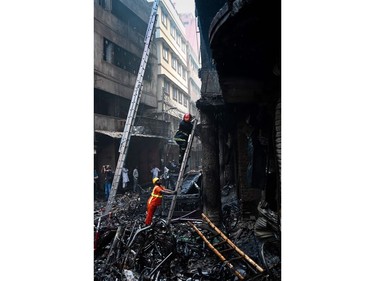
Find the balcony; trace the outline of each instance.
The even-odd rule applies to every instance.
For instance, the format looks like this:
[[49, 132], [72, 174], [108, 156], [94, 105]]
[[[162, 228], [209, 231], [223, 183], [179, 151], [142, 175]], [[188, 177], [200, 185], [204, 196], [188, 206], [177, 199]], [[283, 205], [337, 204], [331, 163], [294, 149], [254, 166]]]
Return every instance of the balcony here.
[[[137, 117], [134, 124], [133, 129], [133, 135], [138, 136], [151, 137], [155, 137], [169, 139], [170, 126], [170, 122], [159, 120], [153, 118], [143, 117]], [[115, 133], [122, 133], [125, 127], [126, 119], [109, 116], [98, 114], [94, 114], [94, 127], [95, 131], [103, 131]], [[120, 137], [121, 137], [121, 134], [115, 134]]]

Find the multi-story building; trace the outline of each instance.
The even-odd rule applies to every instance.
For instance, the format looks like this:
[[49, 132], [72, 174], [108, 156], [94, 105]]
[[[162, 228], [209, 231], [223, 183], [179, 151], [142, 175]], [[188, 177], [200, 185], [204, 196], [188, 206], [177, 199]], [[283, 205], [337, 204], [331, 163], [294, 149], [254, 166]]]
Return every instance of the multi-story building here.
[[[170, 130], [171, 138], [177, 129], [184, 113], [189, 112], [194, 116], [199, 118], [195, 103], [200, 98], [200, 81], [198, 74], [199, 63], [197, 57], [194, 53], [190, 44], [186, 38], [185, 27], [178, 13], [170, 0], [161, 0], [159, 5], [158, 12], [159, 15], [156, 28], [155, 39], [158, 57], [157, 78], [157, 99], [158, 105], [155, 111], [155, 116], [161, 120], [169, 121], [171, 125]], [[198, 152], [200, 148], [200, 142], [197, 138], [193, 145], [191, 156], [191, 168], [198, 168], [200, 165], [200, 157]], [[176, 145], [172, 141], [166, 149], [166, 156], [165, 160], [168, 161], [178, 158], [178, 150]]]
[[199, 28], [198, 26], [196, 17], [191, 13], [183, 13], [179, 15], [183, 24], [185, 28], [185, 32], [187, 41], [189, 41], [191, 48], [197, 56], [200, 52], [200, 41]]
[[[124, 0], [95, 0], [94, 11], [94, 97], [95, 167], [99, 172], [103, 164], [110, 164], [114, 170], [117, 163], [119, 143], [123, 131], [132, 97], [141, 59], [144, 49], [144, 39], [151, 12], [151, 5], [145, 0], [138, 1]], [[142, 93], [135, 124], [136, 130], [132, 136], [125, 164], [131, 172], [137, 166], [140, 173], [140, 183], [151, 181], [150, 166], [159, 166], [162, 152], [161, 148], [169, 141], [166, 123], [160, 120], [156, 120], [146, 114], [151, 110], [157, 107], [157, 52], [156, 45], [152, 44], [148, 61], [144, 76]]]
[[[200, 99], [201, 95], [201, 80], [199, 76], [200, 62], [197, 54], [199, 50], [199, 41], [197, 41], [197, 26], [195, 21], [195, 17], [191, 14], [180, 14], [180, 17], [184, 24], [188, 43], [187, 48], [188, 46], [187, 52], [188, 56], [187, 60], [188, 64], [188, 91], [190, 95], [191, 103], [190, 111], [194, 116], [198, 116], [200, 118], [199, 112], [196, 106], [196, 101]], [[198, 167], [201, 167], [202, 163], [202, 147], [200, 139], [196, 142], [194, 148], [191, 153], [191, 157]]]
[[[128, 151], [125, 165], [131, 172], [136, 166], [140, 173], [140, 183], [146, 183], [151, 181], [151, 167], [156, 166], [162, 168], [169, 160], [178, 159], [178, 147], [173, 140], [173, 136], [184, 113], [189, 112], [196, 116], [198, 115], [195, 105], [199, 92], [200, 83], [196, 82], [190, 82], [197, 71], [192, 71], [190, 67], [198, 68], [197, 55], [188, 55], [191, 48], [185, 38], [184, 27], [175, 9], [169, 0], [160, 0], [157, 23], [143, 80], [142, 94]], [[145, 0], [94, 0], [94, 154], [94, 167], [99, 173], [102, 166], [106, 164], [111, 164], [113, 171], [117, 164], [119, 143], [122, 135], [134, 89], [141, 59], [144, 49], [144, 39], [151, 12], [153, 1]], [[198, 139], [194, 143], [190, 166], [191, 170], [198, 167], [200, 159], [197, 152]]]

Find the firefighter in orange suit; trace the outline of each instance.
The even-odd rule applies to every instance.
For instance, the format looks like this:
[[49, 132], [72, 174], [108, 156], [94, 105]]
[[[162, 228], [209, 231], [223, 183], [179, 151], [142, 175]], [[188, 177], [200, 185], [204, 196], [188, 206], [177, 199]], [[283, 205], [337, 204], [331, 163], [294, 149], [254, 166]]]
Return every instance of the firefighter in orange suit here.
[[154, 214], [157, 207], [161, 205], [162, 201], [162, 194], [176, 194], [176, 191], [174, 191], [167, 189], [163, 186], [162, 187], [161, 182], [159, 178], [155, 177], [152, 181], [154, 185], [151, 195], [148, 200], [147, 203], [147, 212], [145, 222], [146, 225], [150, 225], [152, 223], [152, 219]]

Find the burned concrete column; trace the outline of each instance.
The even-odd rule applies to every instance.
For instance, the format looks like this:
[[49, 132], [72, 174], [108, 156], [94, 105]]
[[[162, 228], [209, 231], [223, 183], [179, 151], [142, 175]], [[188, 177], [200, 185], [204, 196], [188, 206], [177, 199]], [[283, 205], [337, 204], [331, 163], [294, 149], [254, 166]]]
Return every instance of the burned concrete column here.
[[201, 123], [201, 128], [200, 132], [202, 145], [202, 170], [203, 176], [202, 180], [203, 190], [203, 195], [202, 199], [203, 203], [203, 212], [217, 225], [221, 219], [221, 192], [220, 179], [219, 150], [218, 131], [219, 123], [217, 117], [218, 112], [221, 112], [225, 106], [222, 96], [217, 73], [215, 69], [208, 68], [204, 68], [200, 70], [200, 75], [202, 82], [201, 91], [202, 97], [196, 103], [197, 107], [200, 111]]
[[220, 182], [219, 151], [218, 140], [217, 125], [213, 112], [207, 111], [201, 111], [201, 124], [202, 128], [201, 133], [203, 157], [202, 161], [203, 181], [203, 211], [215, 224], [220, 222], [221, 204]]
[[218, 129], [218, 136], [219, 154], [219, 165], [220, 171], [219, 169], [220, 181], [220, 185], [221, 187], [225, 185], [226, 183], [225, 174], [224, 172], [225, 168], [224, 159], [225, 147], [224, 138], [225, 140], [224, 130], [222, 126], [219, 126]]

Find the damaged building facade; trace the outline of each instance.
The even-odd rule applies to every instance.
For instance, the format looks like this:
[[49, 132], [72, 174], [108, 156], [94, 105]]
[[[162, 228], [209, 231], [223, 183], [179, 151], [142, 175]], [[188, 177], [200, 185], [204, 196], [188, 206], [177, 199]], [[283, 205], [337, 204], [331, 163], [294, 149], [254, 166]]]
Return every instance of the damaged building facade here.
[[[196, 54], [191, 54], [191, 47], [185, 36], [184, 27], [176, 11], [170, 1], [160, 1], [154, 39], [151, 45], [150, 53], [143, 80], [142, 94], [136, 117], [125, 165], [131, 171], [137, 166], [139, 173], [139, 183], [149, 183], [151, 179], [150, 169], [155, 166], [161, 168], [171, 160], [178, 160], [178, 147], [173, 140], [173, 136], [184, 113], [191, 112], [194, 116], [199, 114], [194, 102], [200, 97], [200, 81], [198, 77], [198, 63]], [[144, 47], [144, 39], [151, 12], [152, 2], [144, 0], [137, 1], [125, 0], [94, 0], [94, 167], [100, 174], [101, 167], [107, 164], [111, 165], [114, 171], [117, 162], [119, 145], [130, 105]], [[201, 165], [200, 146], [199, 140], [195, 140], [190, 164], [192, 169], [196, 168]], [[196, 71], [192, 68], [191, 57], [193, 57]], [[99, 186], [103, 185], [103, 179], [99, 178]], [[190, 87], [195, 82], [196, 88]]]
[[[202, 151], [199, 160], [193, 149], [189, 165], [201, 165], [200, 171], [190, 171], [180, 185], [176, 184], [176, 195], [163, 195], [163, 202], [150, 225], [145, 224], [147, 202], [152, 189], [126, 192], [115, 197], [110, 212], [106, 213], [105, 201], [94, 201], [94, 280], [260, 280], [281, 281], [281, 235], [280, 231], [281, 193], [281, 90], [280, 3], [257, 0], [196, 0], [196, 21], [188, 16], [178, 16], [172, 0], [163, 0], [159, 4], [157, 25], [146, 75], [151, 75], [144, 81], [142, 98], [130, 144], [127, 166], [131, 169], [135, 158], [141, 173], [150, 179], [150, 165], [162, 165], [161, 158], [168, 159], [173, 152], [171, 137], [185, 109], [198, 117], [197, 129]], [[154, 1], [100, 1], [96, 4], [95, 25], [95, 86], [95, 144], [97, 165], [116, 158], [118, 137], [121, 133], [114, 125], [114, 120], [125, 123], [121, 108], [127, 109], [136, 75], [115, 62], [116, 66], [109, 65], [106, 45], [109, 41], [126, 50], [142, 54], [142, 41], [138, 45], [125, 37], [138, 31], [139, 24], [125, 30], [125, 26], [136, 24], [130, 20], [130, 11], [142, 18], [136, 7], [145, 7]], [[201, 67], [191, 44], [187, 44], [184, 29], [189, 22], [197, 22], [199, 27]], [[121, 23], [112, 15], [118, 2], [127, 7], [126, 23], [117, 30], [113, 23]], [[111, 145], [102, 145], [104, 136]], [[109, 84], [99, 81], [103, 75]], [[108, 104], [107, 112], [100, 108]], [[110, 152], [102, 155], [110, 147]]]
[[199, 72], [202, 82], [201, 93], [202, 97], [197, 102], [201, 118], [201, 136], [203, 156], [203, 197], [204, 213], [217, 223], [221, 218], [221, 189], [226, 186], [234, 186], [239, 198], [243, 217], [248, 217], [256, 213], [256, 207], [259, 201], [263, 199], [269, 202], [271, 208], [278, 213], [281, 209], [280, 186], [281, 154], [281, 1], [239, 0], [195, 0], [198, 22], [201, 38], [202, 67]]

